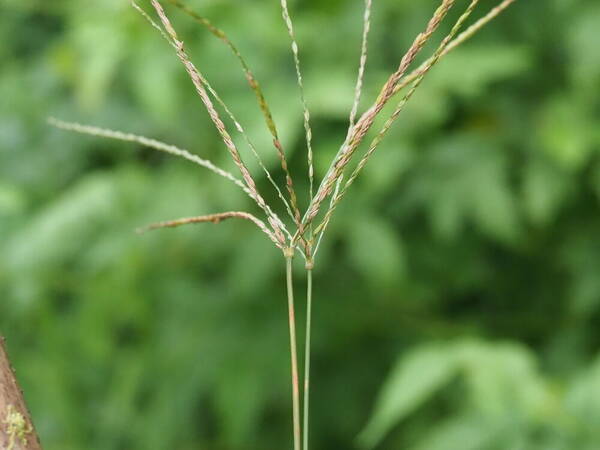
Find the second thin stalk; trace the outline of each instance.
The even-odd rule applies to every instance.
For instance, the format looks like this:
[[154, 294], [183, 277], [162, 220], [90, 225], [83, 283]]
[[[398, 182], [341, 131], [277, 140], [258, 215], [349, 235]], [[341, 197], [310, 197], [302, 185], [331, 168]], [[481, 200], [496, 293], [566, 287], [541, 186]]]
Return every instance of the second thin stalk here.
[[293, 258], [293, 249], [287, 249], [286, 256], [286, 278], [288, 302], [289, 321], [290, 343], [291, 366], [292, 386], [293, 416], [294, 450], [300, 450], [301, 444], [300, 409], [299, 376], [298, 371], [297, 354], [296, 325], [293, 286], [292, 264]]
[[309, 409], [310, 397], [310, 373], [311, 351], [311, 329], [312, 307], [312, 267], [307, 265], [307, 300], [306, 323], [305, 346], [304, 388], [303, 421], [304, 432], [303, 437], [303, 450], [308, 450], [309, 446], [309, 423], [310, 413]]

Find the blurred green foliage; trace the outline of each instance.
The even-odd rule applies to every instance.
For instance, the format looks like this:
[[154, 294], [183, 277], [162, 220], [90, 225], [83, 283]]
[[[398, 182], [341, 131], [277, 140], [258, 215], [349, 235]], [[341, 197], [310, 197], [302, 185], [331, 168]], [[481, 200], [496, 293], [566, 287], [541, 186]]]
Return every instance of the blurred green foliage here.
[[[595, 0], [549, 0], [542, 2], [522, 1], [434, 69], [334, 218], [317, 263], [312, 436], [315, 450], [366, 447], [424, 450], [593, 450], [600, 441], [600, 157], [600, 28], [600, 4]], [[237, 189], [198, 167], [133, 146], [68, 134], [45, 126], [46, 115], [145, 134], [185, 147], [234, 170], [180, 64], [162, 39], [124, 1], [4, 0], [0, 12], [0, 323], [46, 449], [152, 449], [257, 450], [289, 447], [291, 429], [286, 318], [281, 255], [249, 225], [237, 222], [136, 235], [131, 230], [154, 221], [252, 206]], [[292, 3], [303, 58], [308, 101], [313, 111], [317, 170], [322, 175], [344, 135], [357, 65], [362, 1], [304, 0]], [[302, 120], [289, 48], [277, 2], [208, 0], [189, 2], [229, 33], [252, 66], [271, 104], [300, 189], [306, 192]], [[175, 10], [172, 15], [196, 61], [243, 122], [279, 181], [282, 175], [254, 99], [228, 49]], [[365, 95], [370, 102], [434, 7], [435, 1], [376, 1]], [[259, 170], [252, 166], [264, 194], [277, 201]], [[303, 273], [298, 266], [298, 295], [302, 294]], [[484, 0], [479, 13], [496, 3]]]

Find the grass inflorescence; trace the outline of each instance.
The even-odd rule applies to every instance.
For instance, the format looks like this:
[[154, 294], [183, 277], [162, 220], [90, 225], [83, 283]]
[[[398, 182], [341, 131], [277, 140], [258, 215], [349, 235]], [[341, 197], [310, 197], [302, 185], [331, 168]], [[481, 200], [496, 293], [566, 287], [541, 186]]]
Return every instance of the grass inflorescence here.
[[[293, 432], [294, 450], [309, 449], [311, 330], [312, 306], [312, 275], [317, 251], [335, 211], [382, 141], [426, 76], [442, 58], [469, 39], [517, 0], [504, 0], [463, 31], [463, 27], [478, 5], [479, 0], [471, 0], [434, 51], [419, 67], [409, 70], [456, 4], [456, 0], [442, 0], [421, 33], [417, 35], [369, 107], [359, 114], [367, 62], [373, 0], [365, 0], [358, 70], [352, 105], [349, 115], [347, 133], [320, 182], [315, 186], [315, 177], [310, 109], [305, 96], [299, 45], [287, 0], [279, 0], [285, 30], [288, 34], [302, 109], [307, 153], [309, 200], [306, 210], [302, 211], [294, 181], [276, 123], [263, 90], [246, 60], [224, 31], [179, 0], [147, 0], [145, 6], [153, 9], [156, 18], [133, 0], [132, 5], [168, 42], [182, 64], [239, 173], [240, 178], [189, 151], [143, 136], [49, 118], [49, 123], [59, 128], [100, 137], [132, 142], [183, 158], [205, 168], [230, 181], [247, 194], [264, 214], [264, 220], [244, 211], [233, 211], [159, 222], [140, 229], [144, 231], [201, 223], [219, 223], [224, 220], [235, 218], [247, 220], [257, 226], [285, 256], [290, 338]], [[285, 176], [286, 185], [282, 190], [261, 159], [260, 153], [241, 123], [192, 60], [162, 4], [167, 2], [184, 13], [221, 41], [237, 59], [248, 85], [254, 94]], [[292, 268], [293, 257], [297, 252], [303, 256], [307, 273], [307, 314], [305, 338], [303, 401], [301, 405]], [[243, 140], [276, 192], [282, 207], [289, 218], [284, 221], [276, 212], [278, 207], [266, 202], [230, 131], [232, 127], [243, 136]], [[393, 110], [360, 157], [361, 145], [386, 106], [406, 89]]]

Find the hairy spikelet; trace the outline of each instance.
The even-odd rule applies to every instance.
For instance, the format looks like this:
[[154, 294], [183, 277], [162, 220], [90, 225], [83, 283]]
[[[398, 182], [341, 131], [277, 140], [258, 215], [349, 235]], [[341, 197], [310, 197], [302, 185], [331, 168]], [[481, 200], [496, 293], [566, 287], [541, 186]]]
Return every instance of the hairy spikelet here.
[[365, 0], [365, 6], [363, 18], [363, 32], [359, 67], [353, 104], [350, 114], [348, 136], [349, 136], [356, 120], [356, 117], [362, 94], [362, 90], [365, 70], [368, 54], [368, 38], [371, 24], [370, 21], [372, 6], [372, 0]]
[[430, 20], [424, 32], [420, 33], [402, 59], [397, 70], [392, 74], [384, 85], [375, 103], [361, 117], [353, 127], [347, 144], [336, 157], [313, 199], [305, 216], [303, 224], [305, 226], [311, 223], [319, 212], [322, 203], [331, 193], [337, 181], [352, 158], [356, 150], [373, 124], [377, 116], [393, 95], [394, 87], [405, 73], [410, 65], [439, 26], [455, 2], [454, 0], [444, 0]]
[[[371, 20], [372, 0], [365, 0], [365, 5], [363, 17], [363, 29], [361, 49], [360, 59], [353, 104], [350, 112], [349, 125], [345, 141], [340, 148], [338, 155], [343, 150], [351, 135], [352, 129], [356, 121], [356, 117], [362, 94], [362, 90], [368, 54], [368, 39], [371, 25], [370, 18]], [[333, 202], [337, 196], [344, 178], [343, 173], [336, 181], [335, 189], [330, 202], [331, 209]], [[323, 238], [324, 230], [325, 226], [320, 232], [318, 237], [314, 252], [316, 254]], [[327, 221], [331, 220], [329, 215]], [[319, 233], [317, 229], [315, 233]]]
[[290, 205], [285, 198], [281, 190], [264, 163], [251, 139], [241, 124], [226, 104], [202, 74], [199, 74], [208, 91], [219, 105], [222, 107], [226, 114], [233, 123], [236, 129], [243, 137], [251, 152], [257, 161], [261, 169], [262, 169], [271, 185], [272, 185], [277, 193], [279, 198], [285, 206], [286, 210], [292, 219], [296, 217], [292, 211]]
[[[202, 74], [198, 71], [198, 76], [208, 91], [215, 100], [224, 110], [242, 136], [254, 155], [259, 165], [265, 173], [269, 181], [277, 192], [278, 196], [283, 203], [288, 213], [294, 219], [296, 215], [292, 214], [290, 207], [277, 184], [273, 179], [245, 130], [219, 95]], [[177, 45], [149, 15], [132, 0], [133, 6], [153, 27], [157, 29], [166, 40], [177, 50]], [[269, 217], [276, 217], [276, 215], [266, 202], [263, 208]], [[282, 230], [289, 236], [289, 232], [286, 229], [285, 225], [281, 223]], [[249, 195], [254, 199], [253, 192]], [[250, 192], [246, 187], [246, 192]]]
[[256, 225], [260, 230], [266, 234], [277, 247], [284, 248], [272, 231], [267, 227], [265, 223], [251, 214], [246, 212], [232, 211], [234, 212], [228, 212], [192, 217], [160, 222], [146, 226], [137, 230], [138, 233], [142, 233], [153, 230], [164, 228], [172, 228], [190, 224], [203, 223], [209, 223], [218, 224], [222, 221], [234, 218], [242, 219], [250, 221]]
[[282, 15], [291, 41], [291, 45], [297, 79], [303, 111], [303, 115], [305, 132], [305, 136], [308, 154], [308, 170], [310, 190], [310, 199], [313, 195], [314, 175], [313, 153], [312, 146], [312, 131], [310, 123], [310, 114], [304, 92], [304, 86], [299, 54], [299, 48], [296, 39], [294, 27], [289, 11], [287, 0], [281, 0]]
[[348, 189], [356, 179], [386, 134], [422, 81], [425, 76], [438, 61], [460, 45], [472, 37], [487, 24], [517, 0], [505, 0], [498, 5], [456, 37], [457, 33], [477, 5], [478, 0], [473, 0], [467, 9], [460, 17], [450, 33], [442, 42], [434, 54], [411, 73], [401, 78], [394, 88], [392, 96], [396, 94], [412, 82], [412, 87], [399, 103], [391, 116], [386, 122], [384, 126], [371, 143], [368, 150], [361, 159], [341, 190], [342, 176], [339, 177], [328, 209], [321, 223], [315, 228], [315, 233], [320, 233], [319, 242], [320, 242], [335, 209], [345, 195]]
[[472, 0], [469, 6], [459, 18], [448, 35], [443, 40], [431, 58], [427, 60], [427, 64], [415, 80], [410, 90], [399, 103], [389, 119], [385, 122], [384, 126], [371, 143], [368, 150], [361, 159], [341, 190], [332, 197], [334, 197], [327, 212], [323, 220], [316, 229], [316, 232], [324, 232], [336, 207], [345, 195], [348, 189], [356, 179], [387, 133], [396, 119], [403, 110], [408, 101], [412, 96], [423, 80], [425, 76], [438, 61], [451, 41], [471, 14], [479, 2], [479, 0]]
[[[502, 3], [495, 7], [487, 14], [469, 27], [452, 41], [443, 51], [440, 57], [443, 57], [471, 38], [486, 25], [495, 18], [517, 0], [504, 0]], [[394, 90], [394, 94], [398, 93], [401, 90], [414, 81], [419, 77], [431, 62], [433, 55], [430, 59], [422, 63], [421, 66], [408, 75], [404, 77], [399, 81]]]
[[231, 181], [242, 189], [250, 196], [250, 193], [242, 181], [234, 176], [229, 172], [220, 168], [208, 160], [202, 158], [176, 146], [143, 136], [113, 130], [94, 126], [84, 125], [74, 122], [68, 122], [50, 117], [47, 122], [54, 127], [83, 134], [117, 140], [135, 143], [183, 158], [207, 169]]
[[224, 31], [216, 27], [208, 19], [192, 10], [184, 4], [178, 0], [169, 0], [169, 2], [177, 7], [198, 23], [204, 26], [209, 32], [222, 41], [231, 51], [238, 60], [242, 68], [245, 77], [251, 89], [254, 93], [268, 129], [272, 137], [272, 141], [280, 160], [281, 166], [286, 178], [286, 186], [290, 199], [289, 206], [284, 199], [278, 186], [272, 179], [270, 174], [260, 159], [253, 147], [252, 150], [271, 183], [275, 186], [279, 196], [284, 202], [294, 221], [298, 224], [300, 220], [300, 213], [296, 194], [292, 177], [288, 165], [284, 150], [280, 139], [278, 130], [266, 98], [258, 81], [237, 47], [228, 37]]
[[191, 79], [215, 126], [218, 131], [234, 162], [241, 174], [243, 179], [259, 207], [267, 213], [269, 222], [278, 240], [281, 244], [285, 243], [285, 237], [283, 233], [285, 226], [277, 216], [269, 213], [269, 209], [264, 199], [258, 191], [255, 181], [244, 163], [236, 146], [226, 128], [219, 114], [215, 108], [204, 85], [201, 74], [192, 62], [184, 49], [183, 41], [180, 40], [165, 12], [161, 4], [156, 0], [150, 0], [159, 17], [165, 30], [172, 40], [174, 44], [179, 58], [183, 64]]

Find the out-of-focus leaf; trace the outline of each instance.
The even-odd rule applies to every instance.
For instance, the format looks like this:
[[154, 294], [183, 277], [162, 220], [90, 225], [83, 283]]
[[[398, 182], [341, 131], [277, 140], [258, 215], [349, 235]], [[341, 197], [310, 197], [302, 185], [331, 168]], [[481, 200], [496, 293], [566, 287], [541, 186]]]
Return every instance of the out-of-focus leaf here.
[[344, 70], [342, 71], [338, 68], [327, 69], [326, 67], [324, 71], [320, 70], [315, 77], [315, 82], [309, 84], [310, 88], [307, 92], [308, 98], [312, 99], [311, 105], [315, 114], [336, 118], [345, 119], [347, 118], [352, 105], [351, 95], [355, 84], [354, 73]]
[[371, 216], [358, 218], [350, 224], [349, 235], [349, 255], [358, 271], [364, 274], [366, 279], [376, 283], [388, 284], [403, 278], [405, 269], [402, 243], [397, 234], [387, 223], [376, 217]]
[[224, 439], [226, 443], [234, 448], [239, 448], [248, 440], [259, 418], [260, 411], [267, 399], [266, 394], [263, 389], [265, 384], [262, 379], [260, 368], [260, 359], [247, 357], [244, 361], [236, 361], [230, 365], [230, 369], [226, 371], [218, 381], [216, 394], [217, 408], [220, 416]]
[[592, 187], [597, 197], [600, 198], [600, 164], [596, 164], [593, 169], [592, 174], [592, 181], [591, 179]]
[[[434, 429], [434, 433], [418, 444], [417, 449], [439, 448], [447, 438], [447, 448], [482, 448], [510, 423], [533, 423], [558, 414], [559, 408], [545, 381], [536, 370], [534, 356], [521, 346], [513, 344], [494, 344], [476, 340], [449, 342], [437, 345], [428, 345], [412, 351], [398, 362], [382, 388], [375, 410], [368, 424], [359, 437], [359, 441], [364, 448], [375, 447], [393, 427], [423, 404], [453, 378], [459, 374], [466, 383], [469, 401], [463, 404], [461, 410], [471, 411], [458, 419], [449, 419]], [[462, 436], [462, 447], [458, 447]]]
[[446, 345], [431, 344], [413, 350], [399, 361], [386, 381], [378, 397], [374, 411], [370, 420], [357, 439], [363, 448], [374, 448], [396, 424], [420, 406], [455, 376], [458, 368], [458, 362], [455, 356]]
[[600, 396], [600, 358], [597, 358], [591, 366], [576, 377], [570, 384], [566, 393], [565, 406], [569, 418], [568, 419], [578, 432], [578, 434], [587, 435], [596, 439], [600, 438]]
[[247, 298], [251, 297], [252, 293], [264, 292], [266, 286], [268, 286], [271, 278], [274, 273], [282, 272], [281, 261], [281, 256], [278, 252], [270, 250], [269, 243], [261, 233], [256, 233], [251, 224], [246, 226], [249, 228], [245, 234], [247, 236], [240, 247], [236, 258], [229, 271], [229, 283], [231, 292], [238, 296]]
[[413, 149], [408, 142], [404, 142], [396, 138], [394, 141], [388, 141], [388, 145], [381, 149], [369, 162], [367, 168], [363, 171], [361, 176], [363, 180], [361, 186], [370, 191], [369, 194], [375, 196], [381, 195], [393, 186], [398, 184], [405, 173], [414, 163], [415, 158]]
[[571, 58], [571, 62], [568, 66], [573, 82], [575, 88], [586, 91], [595, 87], [600, 81], [600, 55], [594, 44], [597, 39], [597, 34], [598, 30], [597, 25], [600, 20], [600, 9], [596, 3], [577, 8], [577, 14], [575, 20], [569, 22], [567, 37], [567, 41]]
[[433, 227], [437, 233], [448, 238], [456, 236], [467, 219], [471, 219], [484, 232], [502, 241], [510, 241], [517, 233], [519, 228], [516, 205], [507, 178], [507, 168], [506, 161], [500, 150], [490, 146], [475, 136], [463, 135], [447, 139], [442, 143], [427, 157], [423, 171], [413, 187], [419, 195], [427, 199], [424, 206], [428, 209]]
[[80, 8], [72, 25], [72, 42], [77, 46], [79, 75], [76, 81], [77, 91], [82, 105], [87, 108], [95, 108], [104, 98], [105, 94], [116, 71], [119, 63], [125, 52], [127, 43], [125, 37], [125, 21], [121, 22], [122, 27], [111, 27], [110, 22], [122, 18], [128, 4], [112, 0], [86, 8]]
[[572, 179], [568, 174], [554, 166], [550, 163], [540, 158], [535, 158], [525, 167], [524, 176], [523, 193], [525, 206], [531, 222], [539, 226], [545, 225], [555, 217], [564, 203], [565, 199], [572, 190]]
[[163, 118], [171, 118], [176, 114], [176, 109], [180, 103], [180, 97], [176, 82], [176, 75], [181, 67], [171, 64], [173, 60], [168, 53], [171, 49], [166, 44], [158, 49], [156, 44], [146, 40], [141, 42], [144, 46], [137, 49], [134, 62], [132, 66], [132, 85], [141, 105], [158, 119]]
[[498, 423], [487, 420], [478, 414], [472, 413], [457, 415], [438, 424], [417, 444], [410, 449], [413, 450], [477, 450], [488, 448], [500, 434], [502, 435], [502, 428]]
[[563, 264], [570, 274], [568, 293], [570, 302], [569, 305], [569, 310], [578, 316], [590, 316], [595, 313], [600, 305], [600, 280], [595, 269], [600, 262], [600, 242], [597, 237], [596, 228], [589, 230], [581, 230], [579, 236], [574, 236], [564, 243], [563, 250], [561, 254]]
[[431, 75], [431, 83], [438, 86], [443, 86], [447, 89], [463, 96], [475, 96], [492, 83], [514, 77], [527, 71], [531, 64], [531, 53], [530, 49], [513, 45], [492, 45], [470, 44], [453, 52], [442, 60]]
[[535, 368], [535, 360], [532, 354], [519, 345], [509, 344], [491, 344], [475, 341], [466, 341], [457, 345], [456, 350], [466, 382], [470, 391], [471, 400], [478, 411], [487, 416], [506, 417], [510, 415], [522, 414], [534, 417], [544, 412], [546, 407], [552, 407], [546, 384]]
[[541, 106], [539, 116], [539, 124], [535, 134], [540, 150], [546, 153], [551, 157], [562, 167], [569, 170], [576, 170], [582, 167], [590, 157], [596, 137], [596, 129], [585, 106], [571, 98], [564, 96], [557, 96]]
[[16, 271], [31, 270], [32, 267], [48, 266], [86, 246], [86, 241], [93, 232], [97, 224], [108, 222], [116, 200], [116, 189], [113, 175], [104, 173], [83, 180], [74, 188], [45, 209], [10, 241], [4, 250], [9, 266]]
[[15, 186], [0, 184], [0, 217], [13, 215], [21, 212], [25, 209], [26, 195]]

